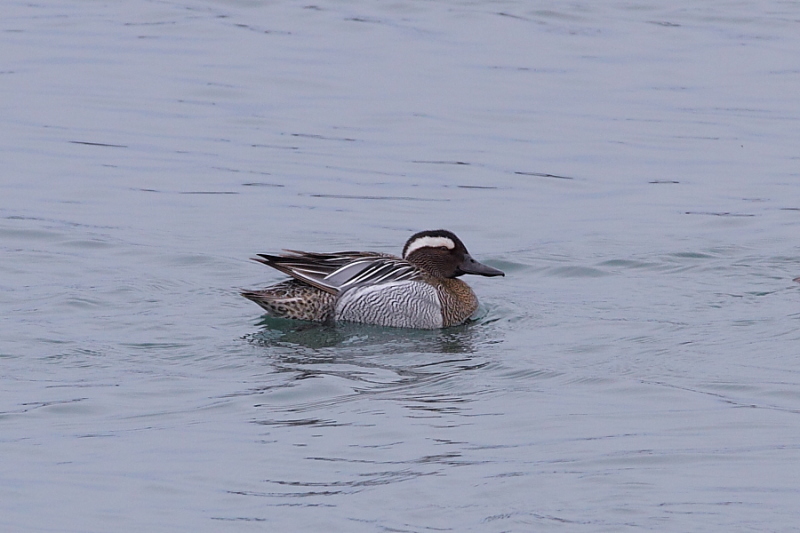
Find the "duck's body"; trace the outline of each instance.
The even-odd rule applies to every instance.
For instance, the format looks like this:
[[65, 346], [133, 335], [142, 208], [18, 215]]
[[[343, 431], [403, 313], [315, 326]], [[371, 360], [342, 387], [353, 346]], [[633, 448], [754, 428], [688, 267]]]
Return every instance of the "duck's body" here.
[[448, 230], [436, 230], [417, 233], [408, 240], [403, 251], [403, 258], [372, 252], [311, 253], [292, 251], [282, 255], [259, 254], [255, 260], [284, 272], [294, 278], [263, 290], [242, 292], [243, 296], [257, 303], [272, 316], [322, 322], [348, 321], [394, 327], [433, 329], [457, 325], [466, 321], [478, 308], [478, 300], [471, 288], [456, 277], [467, 273], [488, 276], [504, 275], [501, 271], [481, 264], [472, 259], [461, 241]]

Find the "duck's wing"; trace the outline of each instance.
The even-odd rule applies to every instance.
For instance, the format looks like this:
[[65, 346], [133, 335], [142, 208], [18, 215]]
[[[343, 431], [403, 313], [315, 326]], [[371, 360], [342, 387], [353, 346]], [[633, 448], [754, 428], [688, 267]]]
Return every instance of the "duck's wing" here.
[[337, 294], [358, 285], [387, 283], [395, 281], [421, 279], [421, 270], [408, 262], [392, 255], [369, 252], [312, 253], [288, 250], [288, 254], [275, 255], [259, 254], [254, 260], [272, 267], [294, 278], [332, 294]]

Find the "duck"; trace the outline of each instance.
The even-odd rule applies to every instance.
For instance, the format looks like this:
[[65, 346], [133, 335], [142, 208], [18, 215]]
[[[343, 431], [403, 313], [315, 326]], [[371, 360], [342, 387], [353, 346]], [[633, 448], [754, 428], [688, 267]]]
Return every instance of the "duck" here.
[[401, 257], [383, 253], [350, 251], [323, 253], [284, 250], [283, 254], [260, 254], [252, 259], [288, 275], [290, 279], [261, 290], [243, 290], [241, 295], [262, 307], [269, 316], [323, 323], [350, 322], [400, 328], [437, 329], [460, 325], [469, 320], [478, 308], [478, 299], [468, 284], [458, 278], [465, 274], [493, 277], [506, 275], [502, 271], [476, 261], [459, 238], [451, 231], [441, 229], [416, 232], [405, 242]]

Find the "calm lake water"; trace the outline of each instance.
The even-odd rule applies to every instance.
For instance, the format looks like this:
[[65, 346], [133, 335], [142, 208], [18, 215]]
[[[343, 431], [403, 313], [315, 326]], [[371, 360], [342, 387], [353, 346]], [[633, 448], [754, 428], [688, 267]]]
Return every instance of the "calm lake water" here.
[[[4, 2], [0, 43], [0, 530], [12, 532], [440, 532], [617, 531], [800, 532], [800, 282], [800, 120], [800, 2], [440, 2], [84, 1]], [[478, 260], [507, 271], [505, 278], [468, 278], [483, 303], [477, 321], [445, 331], [419, 331], [349, 325], [330, 328], [264, 318], [237, 290], [267, 286], [283, 277], [247, 258], [285, 248], [319, 251], [358, 249], [397, 253], [412, 232], [441, 227], [455, 231]]]

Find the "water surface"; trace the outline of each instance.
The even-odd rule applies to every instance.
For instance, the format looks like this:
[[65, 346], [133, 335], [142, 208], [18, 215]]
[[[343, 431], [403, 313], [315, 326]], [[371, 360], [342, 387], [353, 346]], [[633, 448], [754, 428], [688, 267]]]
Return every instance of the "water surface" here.
[[[799, 21], [795, 2], [614, 3], [435, 2], [277, 4], [265, 2], [143, 0], [123, 3], [8, 3], [0, 27], [0, 187], [0, 525], [4, 531], [154, 531], [798, 531], [800, 460], [800, 283], [800, 172]], [[266, 318], [237, 292], [282, 279], [248, 257], [287, 248], [327, 251], [358, 248], [397, 254], [412, 232], [442, 227], [455, 231], [478, 260], [507, 271], [506, 278], [468, 279], [483, 302], [476, 322], [444, 331], [410, 331], [352, 325], [329, 328]]]

